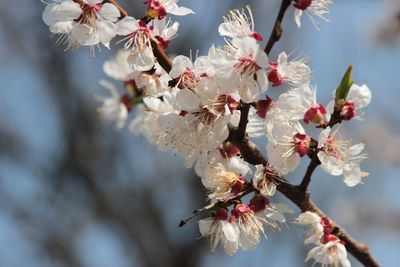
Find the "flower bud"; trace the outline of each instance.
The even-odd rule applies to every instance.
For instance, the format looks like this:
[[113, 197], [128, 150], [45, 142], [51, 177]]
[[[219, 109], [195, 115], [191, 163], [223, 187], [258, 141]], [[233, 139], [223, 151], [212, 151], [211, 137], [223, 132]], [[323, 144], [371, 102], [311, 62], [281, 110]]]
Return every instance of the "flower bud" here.
[[276, 87], [281, 85], [285, 82], [284, 81], [282, 77], [279, 73], [277, 68], [278, 66], [279, 65], [275, 62], [270, 62], [269, 64], [272, 69], [271, 70], [267, 72], [268, 80], [272, 83], [272, 87]]
[[312, 1], [313, 0], [296, 0], [296, 4], [295, 2], [294, 7], [301, 10], [305, 10], [306, 9], [311, 5]]
[[270, 202], [269, 203], [269, 199], [262, 195], [259, 195], [255, 196], [251, 199], [249, 207], [255, 212], [259, 212], [265, 209], [269, 206]]
[[304, 115], [304, 121], [307, 125], [309, 122], [313, 122], [320, 125], [324, 123], [325, 122], [325, 118], [324, 116], [326, 113], [326, 111], [323, 105], [319, 104], [315, 104], [308, 109]]
[[272, 98], [271, 98], [267, 96], [266, 99], [257, 101], [256, 103], [256, 107], [257, 111], [256, 114], [260, 117], [264, 119], [266, 118], [266, 115], [268, 111], [272, 108], [274, 102], [273, 102]]
[[311, 139], [312, 138], [304, 134], [298, 133], [293, 137], [293, 138], [295, 145], [295, 151], [302, 157], [308, 153], [308, 150], [310, 146]]
[[354, 103], [350, 101], [346, 101], [342, 107], [341, 112], [341, 118], [342, 116], [344, 120], [349, 120], [353, 118], [356, 114], [356, 111]]

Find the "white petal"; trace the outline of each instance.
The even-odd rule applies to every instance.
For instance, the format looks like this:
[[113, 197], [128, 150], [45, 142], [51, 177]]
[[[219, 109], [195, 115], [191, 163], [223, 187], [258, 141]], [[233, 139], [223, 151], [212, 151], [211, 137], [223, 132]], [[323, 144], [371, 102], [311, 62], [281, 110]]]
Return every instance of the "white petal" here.
[[208, 236], [210, 234], [210, 230], [213, 219], [209, 218], [205, 219], [203, 219], [198, 221], [199, 229], [200, 232], [203, 237], [206, 236]]
[[115, 36], [116, 35], [115, 26], [112, 22], [108, 21], [98, 21], [98, 22], [96, 25], [97, 32], [99, 40], [102, 43], [108, 48], [109, 48], [109, 43]]
[[171, 14], [179, 16], [183, 16], [191, 14], [196, 14], [191, 9], [184, 7], [179, 7], [176, 3], [172, 3], [174, 4], [169, 5], [166, 9], [167, 12]]
[[180, 55], [174, 58], [172, 68], [169, 74], [172, 78], [176, 78], [183, 74], [183, 72], [187, 69], [191, 69], [193, 68], [193, 64], [191, 60], [188, 57]]
[[91, 41], [94, 37], [94, 29], [91, 27], [85, 24], [77, 24], [72, 30], [72, 35], [82, 44], [86, 44], [86, 43]]
[[301, 26], [301, 17], [303, 13], [303, 11], [299, 9], [295, 8], [294, 17], [296, 24], [300, 29]]
[[129, 17], [125, 17], [116, 24], [117, 28], [116, 30], [118, 35], [127, 35], [136, 31], [139, 27], [139, 25], [136, 19], [128, 16]]
[[177, 109], [180, 110], [189, 111], [193, 111], [199, 108], [200, 102], [199, 98], [190, 90], [186, 89], [181, 89], [177, 94], [176, 98], [176, 102], [175, 104]]
[[103, 3], [103, 0], [83, 0], [84, 2], [90, 5], [94, 5], [98, 4]]
[[116, 6], [110, 3], [104, 3], [99, 13], [101, 17], [112, 22], [116, 22], [121, 15], [120, 12]]
[[369, 88], [365, 85], [359, 86], [355, 84], [354, 83], [350, 89], [350, 90], [347, 98], [353, 102], [355, 104], [356, 110], [366, 107], [371, 101], [372, 98], [372, 94]]

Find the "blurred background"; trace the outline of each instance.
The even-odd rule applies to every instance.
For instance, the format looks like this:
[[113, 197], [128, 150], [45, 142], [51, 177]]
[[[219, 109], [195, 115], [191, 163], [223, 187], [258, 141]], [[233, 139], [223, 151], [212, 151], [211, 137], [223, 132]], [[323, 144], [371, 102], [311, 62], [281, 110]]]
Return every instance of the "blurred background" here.
[[[108, 94], [98, 84], [98, 80], [106, 78], [102, 71], [102, 65], [116, 50], [109, 51], [105, 49], [94, 58], [90, 58], [88, 48], [66, 53], [56, 43], [40, 17], [45, 4], [40, 1], [13, 0], [0, 6], [0, 237], [0, 267], [117, 267], [244, 266], [311, 266], [311, 262], [302, 264], [309, 248], [303, 246], [303, 229], [290, 224], [281, 232], [271, 233], [269, 240], [265, 240], [253, 251], [243, 252], [231, 257], [219, 251], [212, 255], [207, 240], [197, 239], [200, 235], [195, 220], [182, 228], [177, 227], [179, 221], [204, 203], [206, 195], [198, 179], [191, 170], [185, 169], [180, 158], [169, 152], [159, 152], [142, 137], [133, 135], [126, 129], [118, 132], [112, 127], [101, 123], [96, 113], [97, 104], [92, 96]], [[358, 84], [366, 83], [373, 92], [373, 101], [367, 109], [365, 121], [347, 123], [343, 128], [354, 142], [366, 142], [370, 159], [362, 165], [370, 174], [363, 185], [348, 189], [338, 177], [327, 176], [320, 169], [315, 173], [311, 188], [314, 199], [326, 213], [347, 229], [356, 239], [368, 243], [373, 253], [384, 266], [398, 266], [398, 252], [400, 248], [400, 141], [399, 91], [400, 73], [400, 5], [399, 0], [335, 0], [329, 15], [329, 23], [322, 22], [318, 32], [304, 15], [301, 30], [294, 25], [293, 8], [288, 11], [283, 24], [285, 32], [282, 39], [274, 48], [270, 57], [274, 60], [280, 51], [310, 56], [309, 64], [313, 71], [313, 82], [318, 88], [319, 102], [326, 104], [347, 66], [354, 64], [354, 78]], [[267, 39], [281, 1], [233, 0], [180, 0], [181, 5], [192, 8], [197, 14], [178, 19], [181, 23], [179, 34], [169, 49], [170, 53], [189, 54], [190, 49], [204, 55], [211, 44], [221, 44], [217, 29], [222, 17], [231, 8], [240, 8], [248, 4], [252, 7], [257, 31]], [[145, 10], [142, 1], [121, 0], [120, 4], [133, 16], [140, 18]], [[299, 171], [287, 177], [294, 182], [298, 182], [306, 166], [302, 166]], [[272, 201], [292, 204], [278, 194]], [[360, 265], [350, 257], [354, 267]]]

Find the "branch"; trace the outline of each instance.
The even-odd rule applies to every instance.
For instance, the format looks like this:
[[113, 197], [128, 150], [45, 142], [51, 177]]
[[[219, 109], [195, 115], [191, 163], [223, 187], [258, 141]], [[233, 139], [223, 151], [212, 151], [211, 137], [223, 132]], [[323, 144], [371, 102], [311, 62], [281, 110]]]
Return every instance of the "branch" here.
[[312, 178], [313, 173], [320, 164], [321, 163], [317, 155], [319, 153], [316, 151], [314, 151], [311, 161], [303, 178], [301, 184], [300, 182], [299, 188], [302, 192], [306, 192], [311, 181], [311, 176]]
[[291, 4], [291, 0], [282, 0], [278, 15], [275, 22], [272, 32], [265, 48], [264, 50], [268, 56], [274, 44], [279, 41], [282, 35], [283, 31], [281, 25], [284, 16], [287, 9], [290, 5]]

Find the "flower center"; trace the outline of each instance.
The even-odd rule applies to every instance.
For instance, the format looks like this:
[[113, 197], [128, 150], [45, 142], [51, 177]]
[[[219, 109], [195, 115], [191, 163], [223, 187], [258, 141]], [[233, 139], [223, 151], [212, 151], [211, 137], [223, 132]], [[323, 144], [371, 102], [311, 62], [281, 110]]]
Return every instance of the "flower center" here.
[[241, 57], [239, 58], [239, 62], [234, 65], [234, 67], [238, 68], [242, 75], [251, 75], [253, 74], [257, 71], [261, 69], [261, 67], [257, 65], [253, 58], [249, 55], [250, 56]]
[[324, 146], [324, 151], [329, 154], [333, 156], [338, 159], [343, 159], [343, 156], [340, 150], [340, 146], [338, 142], [331, 136], [329, 136]]
[[150, 0], [145, 2], [148, 6], [146, 14], [146, 16], [152, 19], [159, 18], [157, 19], [161, 20], [166, 17], [167, 13], [165, 9], [161, 3], [159, 1], [155, 0]]
[[102, 4], [88, 5], [90, 4], [82, 4], [81, 7], [83, 12], [79, 18], [75, 19], [75, 22], [82, 24], [92, 25], [95, 20], [96, 20], [98, 16], [98, 12], [101, 10], [102, 6]]
[[189, 69], [188, 69], [184, 71], [184, 72], [181, 76], [178, 86], [181, 89], [186, 88], [190, 90], [194, 91], [197, 85], [199, 80], [198, 79], [195, 75], [193, 71]]

